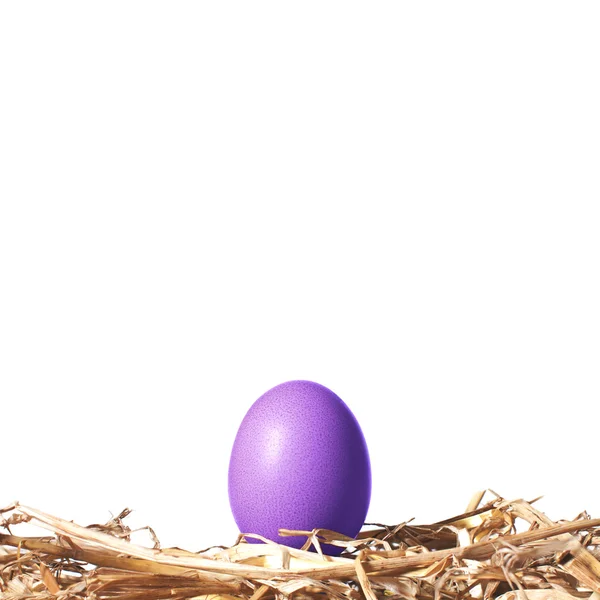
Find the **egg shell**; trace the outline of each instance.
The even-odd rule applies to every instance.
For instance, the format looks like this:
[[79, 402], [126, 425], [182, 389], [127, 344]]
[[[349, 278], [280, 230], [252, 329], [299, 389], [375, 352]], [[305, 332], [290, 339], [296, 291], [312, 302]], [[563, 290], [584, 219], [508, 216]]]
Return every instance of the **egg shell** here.
[[[310, 530], [317, 528], [327, 528], [354, 538], [362, 527], [368, 510], [371, 492], [371, 467], [366, 442], [358, 422], [346, 404], [330, 389], [312, 381], [296, 380], [283, 383], [269, 390], [253, 404], [243, 419], [234, 442], [229, 469], [229, 500], [234, 517], [241, 533], [255, 533], [280, 543], [299, 548], [306, 541], [305, 537], [280, 537], [278, 529]], [[340, 553], [341, 549], [326, 544], [323, 549], [330, 554]]]

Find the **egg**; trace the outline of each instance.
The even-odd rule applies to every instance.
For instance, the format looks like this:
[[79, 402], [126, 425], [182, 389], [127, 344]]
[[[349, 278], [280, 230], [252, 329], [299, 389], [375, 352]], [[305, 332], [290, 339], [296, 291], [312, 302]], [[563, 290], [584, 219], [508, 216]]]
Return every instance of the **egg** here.
[[[258, 534], [276, 542], [299, 548], [307, 539], [300, 536], [282, 537], [277, 533], [280, 528], [308, 531], [318, 528], [330, 529], [354, 538], [363, 525], [368, 510], [371, 493], [371, 470], [368, 449], [360, 425], [349, 408], [333, 391], [318, 383], [295, 379], [273, 387], [254, 402], [243, 419], [234, 442], [229, 465], [228, 486], [230, 504], [234, 518], [241, 532]], [[341, 548], [323, 544], [324, 551], [333, 554], [341, 552]]]

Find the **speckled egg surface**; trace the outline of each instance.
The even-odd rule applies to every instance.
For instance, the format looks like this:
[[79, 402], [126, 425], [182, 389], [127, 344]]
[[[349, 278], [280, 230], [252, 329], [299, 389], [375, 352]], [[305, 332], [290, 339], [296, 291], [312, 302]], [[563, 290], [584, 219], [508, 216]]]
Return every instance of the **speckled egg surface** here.
[[[301, 547], [306, 537], [280, 537], [277, 529], [311, 530], [315, 528], [328, 528], [354, 538], [363, 525], [370, 501], [371, 487], [371, 471], [367, 446], [359, 424], [347, 405], [333, 392], [320, 384], [309, 381], [297, 380], [283, 383], [269, 390], [252, 405], [241, 424], [234, 442], [229, 469], [229, 499], [234, 518], [241, 532], [259, 534], [274, 541], [294, 547]], [[325, 549], [334, 554], [334, 546]]]

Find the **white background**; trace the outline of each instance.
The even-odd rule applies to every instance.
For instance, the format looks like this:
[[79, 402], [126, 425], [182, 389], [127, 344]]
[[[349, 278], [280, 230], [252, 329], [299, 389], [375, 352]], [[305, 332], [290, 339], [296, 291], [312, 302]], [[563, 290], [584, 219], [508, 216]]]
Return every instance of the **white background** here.
[[163, 542], [193, 549], [235, 542], [236, 531], [227, 500], [227, 469], [232, 440], [247, 409], [265, 390], [288, 379], [310, 378], [332, 388], [354, 410], [368, 440], [373, 468], [373, 493], [369, 519], [394, 523], [411, 517], [426, 523], [461, 512], [475, 490], [490, 487], [508, 498], [546, 496], [539, 506], [554, 518], [572, 518], [583, 509], [600, 516], [597, 469], [600, 338], [600, 177], [600, 9], [596, 2], [145, 2], [6, 2], [0, 9], [0, 386], [3, 463], [0, 504], [16, 500], [82, 523], [104, 521], [127, 505], [135, 509], [131, 524], [152, 524]]

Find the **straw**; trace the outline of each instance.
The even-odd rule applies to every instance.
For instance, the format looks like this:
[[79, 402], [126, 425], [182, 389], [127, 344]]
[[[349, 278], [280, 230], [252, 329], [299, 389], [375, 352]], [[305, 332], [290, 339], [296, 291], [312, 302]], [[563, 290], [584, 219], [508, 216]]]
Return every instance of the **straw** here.
[[[465, 513], [429, 525], [416, 525], [407, 520], [396, 525], [367, 524], [355, 540], [325, 529], [302, 531], [280, 530], [281, 535], [305, 535], [307, 544], [300, 550], [275, 543], [250, 533], [242, 535], [232, 547], [215, 547], [198, 553], [170, 547], [162, 550], [153, 529], [147, 528], [152, 544], [147, 547], [131, 542], [131, 530], [126, 524], [128, 508], [107, 523], [84, 526], [17, 503], [0, 510], [5, 533], [0, 534], [0, 600], [48, 600], [52, 599], [119, 600], [223, 600], [241, 598], [248, 600], [272, 600], [303, 598], [438, 600], [570, 600], [581, 599], [600, 600], [600, 519], [592, 519], [585, 511], [572, 520], [553, 521], [534, 507], [535, 500], [506, 500], [491, 491], [492, 499], [484, 503], [485, 492], [478, 492], [469, 500]], [[50, 535], [41, 537], [24, 537], [16, 534], [25, 521], [46, 529]], [[324, 543], [343, 547], [341, 556], [327, 556], [321, 551]], [[248, 543], [248, 538], [258, 538], [260, 543]]]

